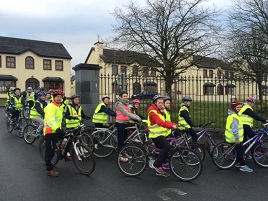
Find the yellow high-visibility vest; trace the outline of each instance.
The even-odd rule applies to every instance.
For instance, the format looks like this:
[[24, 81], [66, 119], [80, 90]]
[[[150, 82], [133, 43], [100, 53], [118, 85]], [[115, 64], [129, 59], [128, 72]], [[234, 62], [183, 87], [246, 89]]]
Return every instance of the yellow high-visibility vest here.
[[99, 112], [102, 106], [106, 106], [105, 107], [107, 106], [103, 103], [100, 103], [95, 110], [94, 113], [92, 121], [94, 123], [108, 124], [108, 114], [107, 114], [104, 112]]
[[239, 112], [238, 114], [241, 120], [244, 125], [250, 125], [248, 126], [253, 127], [253, 123], [254, 119], [251, 117], [247, 115], [243, 114], [244, 111], [248, 109], [252, 110], [253, 112], [253, 108], [251, 106], [247, 105], [243, 105], [243, 106]]
[[243, 125], [241, 120], [237, 114], [232, 114], [227, 117], [225, 132], [225, 138], [228, 143], [234, 143], [236, 142], [235, 137], [232, 130], [231, 126], [235, 118], [236, 119], [237, 119], [239, 123], [238, 126], [238, 131], [239, 141], [242, 142], [243, 142], [244, 134]]
[[165, 116], [156, 112], [158, 111], [154, 110], [151, 110], [148, 115], [148, 123], [149, 134], [149, 138], [157, 138], [159, 136], [165, 136], [165, 137], [169, 135], [167, 131], [168, 131], [168, 129], [160, 126], [157, 124], [151, 125], [150, 115], [149, 114], [152, 112], [156, 114], [161, 120], [166, 121], [165, 117], [163, 117]]
[[189, 110], [187, 106], [183, 105], [180, 109], [178, 115], [178, 121], [179, 127], [177, 127], [181, 130], [185, 130], [187, 128], [191, 128], [191, 126], [186, 122], [184, 118], [180, 116], [181, 112], [185, 110], [189, 112]]

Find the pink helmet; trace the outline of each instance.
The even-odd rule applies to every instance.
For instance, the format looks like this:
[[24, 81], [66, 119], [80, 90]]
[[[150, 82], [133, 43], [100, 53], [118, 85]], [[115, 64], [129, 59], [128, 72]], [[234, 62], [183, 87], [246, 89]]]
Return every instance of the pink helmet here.
[[140, 100], [138, 99], [134, 99], [133, 102], [133, 104], [137, 103], [140, 104]]

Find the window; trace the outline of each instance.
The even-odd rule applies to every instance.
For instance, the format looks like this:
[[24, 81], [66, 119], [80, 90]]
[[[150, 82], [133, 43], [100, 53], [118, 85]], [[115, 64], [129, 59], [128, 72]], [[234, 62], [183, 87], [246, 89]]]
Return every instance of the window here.
[[203, 78], [207, 78], [207, 70], [203, 70]]
[[55, 63], [55, 70], [58, 71], [63, 71], [63, 61], [56, 60]]
[[213, 78], [213, 70], [209, 70], [209, 78]]
[[232, 87], [225, 87], [225, 95], [235, 95], [234, 90], [236, 88]]
[[49, 89], [59, 89], [63, 90], [63, 83], [61, 82], [44, 82], [44, 87], [45, 91], [49, 91]]
[[225, 71], [225, 74], [224, 76], [227, 80], [229, 77], [229, 72], [227, 71]]
[[51, 70], [52, 69], [51, 64], [51, 60], [44, 59], [43, 62], [43, 70]]
[[133, 94], [139, 94], [141, 91], [141, 84], [137, 82], [136, 81], [133, 85]]
[[0, 81], [0, 92], [5, 92], [8, 90], [6, 89], [12, 86], [16, 86], [16, 85], [15, 81]]
[[28, 87], [32, 87], [33, 90], [37, 90], [38, 88], [39, 85], [40, 87], [39, 81], [37, 79], [33, 78], [28, 78], [30, 79], [27, 79], [25, 83], [26, 87], [25, 86], [26, 90]]
[[149, 68], [148, 67], [144, 67], [143, 70], [143, 75], [145, 76], [149, 76]]
[[217, 87], [217, 95], [223, 95], [224, 90], [222, 85], [220, 83]]
[[125, 74], [123, 75], [127, 76], [127, 70], [126, 66], [121, 66], [121, 74]]
[[112, 65], [112, 75], [118, 75], [118, 66], [116, 65]]
[[7, 56], [6, 59], [6, 67], [9, 68], [16, 68], [16, 62], [15, 57], [13, 57]]
[[0, 55], [0, 67], [2, 67], [2, 60]]
[[217, 72], [217, 78], [220, 79], [221, 79], [221, 71], [219, 69]]
[[155, 77], [156, 75], [156, 69], [155, 68], [151, 68], [151, 72], [150, 76], [151, 76]]
[[203, 94], [206, 95], [214, 95], [214, 89], [215, 85], [212, 83], [204, 83], [203, 88]]
[[134, 76], [138, 76], [138, 66], [134, 66], [133, 69], [132, 75]]
[[34, 69], [34, 60], [31, 56], [27, 56], [29, 57], [26, 57], [25, 62], [25, 68], [28, 69]]
[[230, 79], [234, 79], [234, 72], [230, 72]]

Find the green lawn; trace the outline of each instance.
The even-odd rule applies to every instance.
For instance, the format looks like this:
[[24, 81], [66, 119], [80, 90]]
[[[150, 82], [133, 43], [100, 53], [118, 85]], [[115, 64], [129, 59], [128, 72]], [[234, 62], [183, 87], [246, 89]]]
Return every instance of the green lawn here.
[[0, 106], [2, 106], [6, 104], [6, 100], [0, 100]]

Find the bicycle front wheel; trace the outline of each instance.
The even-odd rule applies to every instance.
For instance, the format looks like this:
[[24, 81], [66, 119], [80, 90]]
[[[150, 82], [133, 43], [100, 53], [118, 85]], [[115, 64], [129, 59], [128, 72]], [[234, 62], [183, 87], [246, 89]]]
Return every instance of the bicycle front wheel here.
[[[45, 149], [46, 151], [45, 142], [46, 144], [44, 137], [41, 141], [40, 139], [39, 148], [39, 152], [41, 157], [44, 162], [45, 162]], [[57, 164], [59, 160], [59, 153], [58, 149], [56, 149], [53, 157], [51, 161], [51, 163], [53, 166]]]
[[27, 125], [23, 130], [23, 137], [25, 141], [27, 144], [31, 144], [35, 142], [36, 138], [36, 127], [32, 125]]
[[25, 107], [22, 111], [23, 115], [23, 118], [27, 120], [30, 120], [30, 109], [25, 109]]
[[147, 161], [146, 153], [141, 147], [133, 145], [126, 145], [120, 150], [117, 162], [119, 168], [122, 173], [128, 176], [133, 176], [131, 177], [137, 176], [143, 173], [146, 167]]
[[13, 122], [11, 119], [11, 117], [7, 122], [7, 129], [10, 134], [13, 130], [15, 126], [14, 120]]
[[193, 143], [189, 143], [189, 147], [188, 148], [192, 149], [199, 157], [202, 161], [205, 159], [205, 151], [203, 147], [199, 144], [195, 143], [191, 142]]
[[267, 169], [268, 165], [268, 142], [267, 140], [263, 142], [263, 143], [256, 146], [253, 151], [253, 159], [255, 163], [262, 167], [266, 167]]
[[228, 169], [232, 167], [235, 163], [236, 159], [236, 153], [234, 149], [234, 146], [236, 145], [232, 145], [228, 143], [224, 142], [222, 142], [215, 146], [212, 152], [212, 160], [215, 165], [216, 166], [221, 169]]
[[201, 160], [199, 157], [193, 150], [186, 147], [179, 147], [171, 154], [170, 161], [170, 167], [173, 174], [179, 179], [183, 181], [192, 181], [198, 178], [201, 174], [203, 169], [203, 165]]
[[104, 158], [110, 156], [113, 152], [115, 149], [116, 145], [116, 141], [114, 136], [108, 132], [100, 130], [92, 133], [93, 138], [94, 142], [94, 155], [100, 158]]
[[81, 143], [77, 143], [75, 148], [74, 146], [71, 152], [71, 154], [74, 165], [79, 172], [85, 175], [88, 175], [92, 173], [95, 169], [95, 159], [92, 153], [92, 150], [86, 145]]

